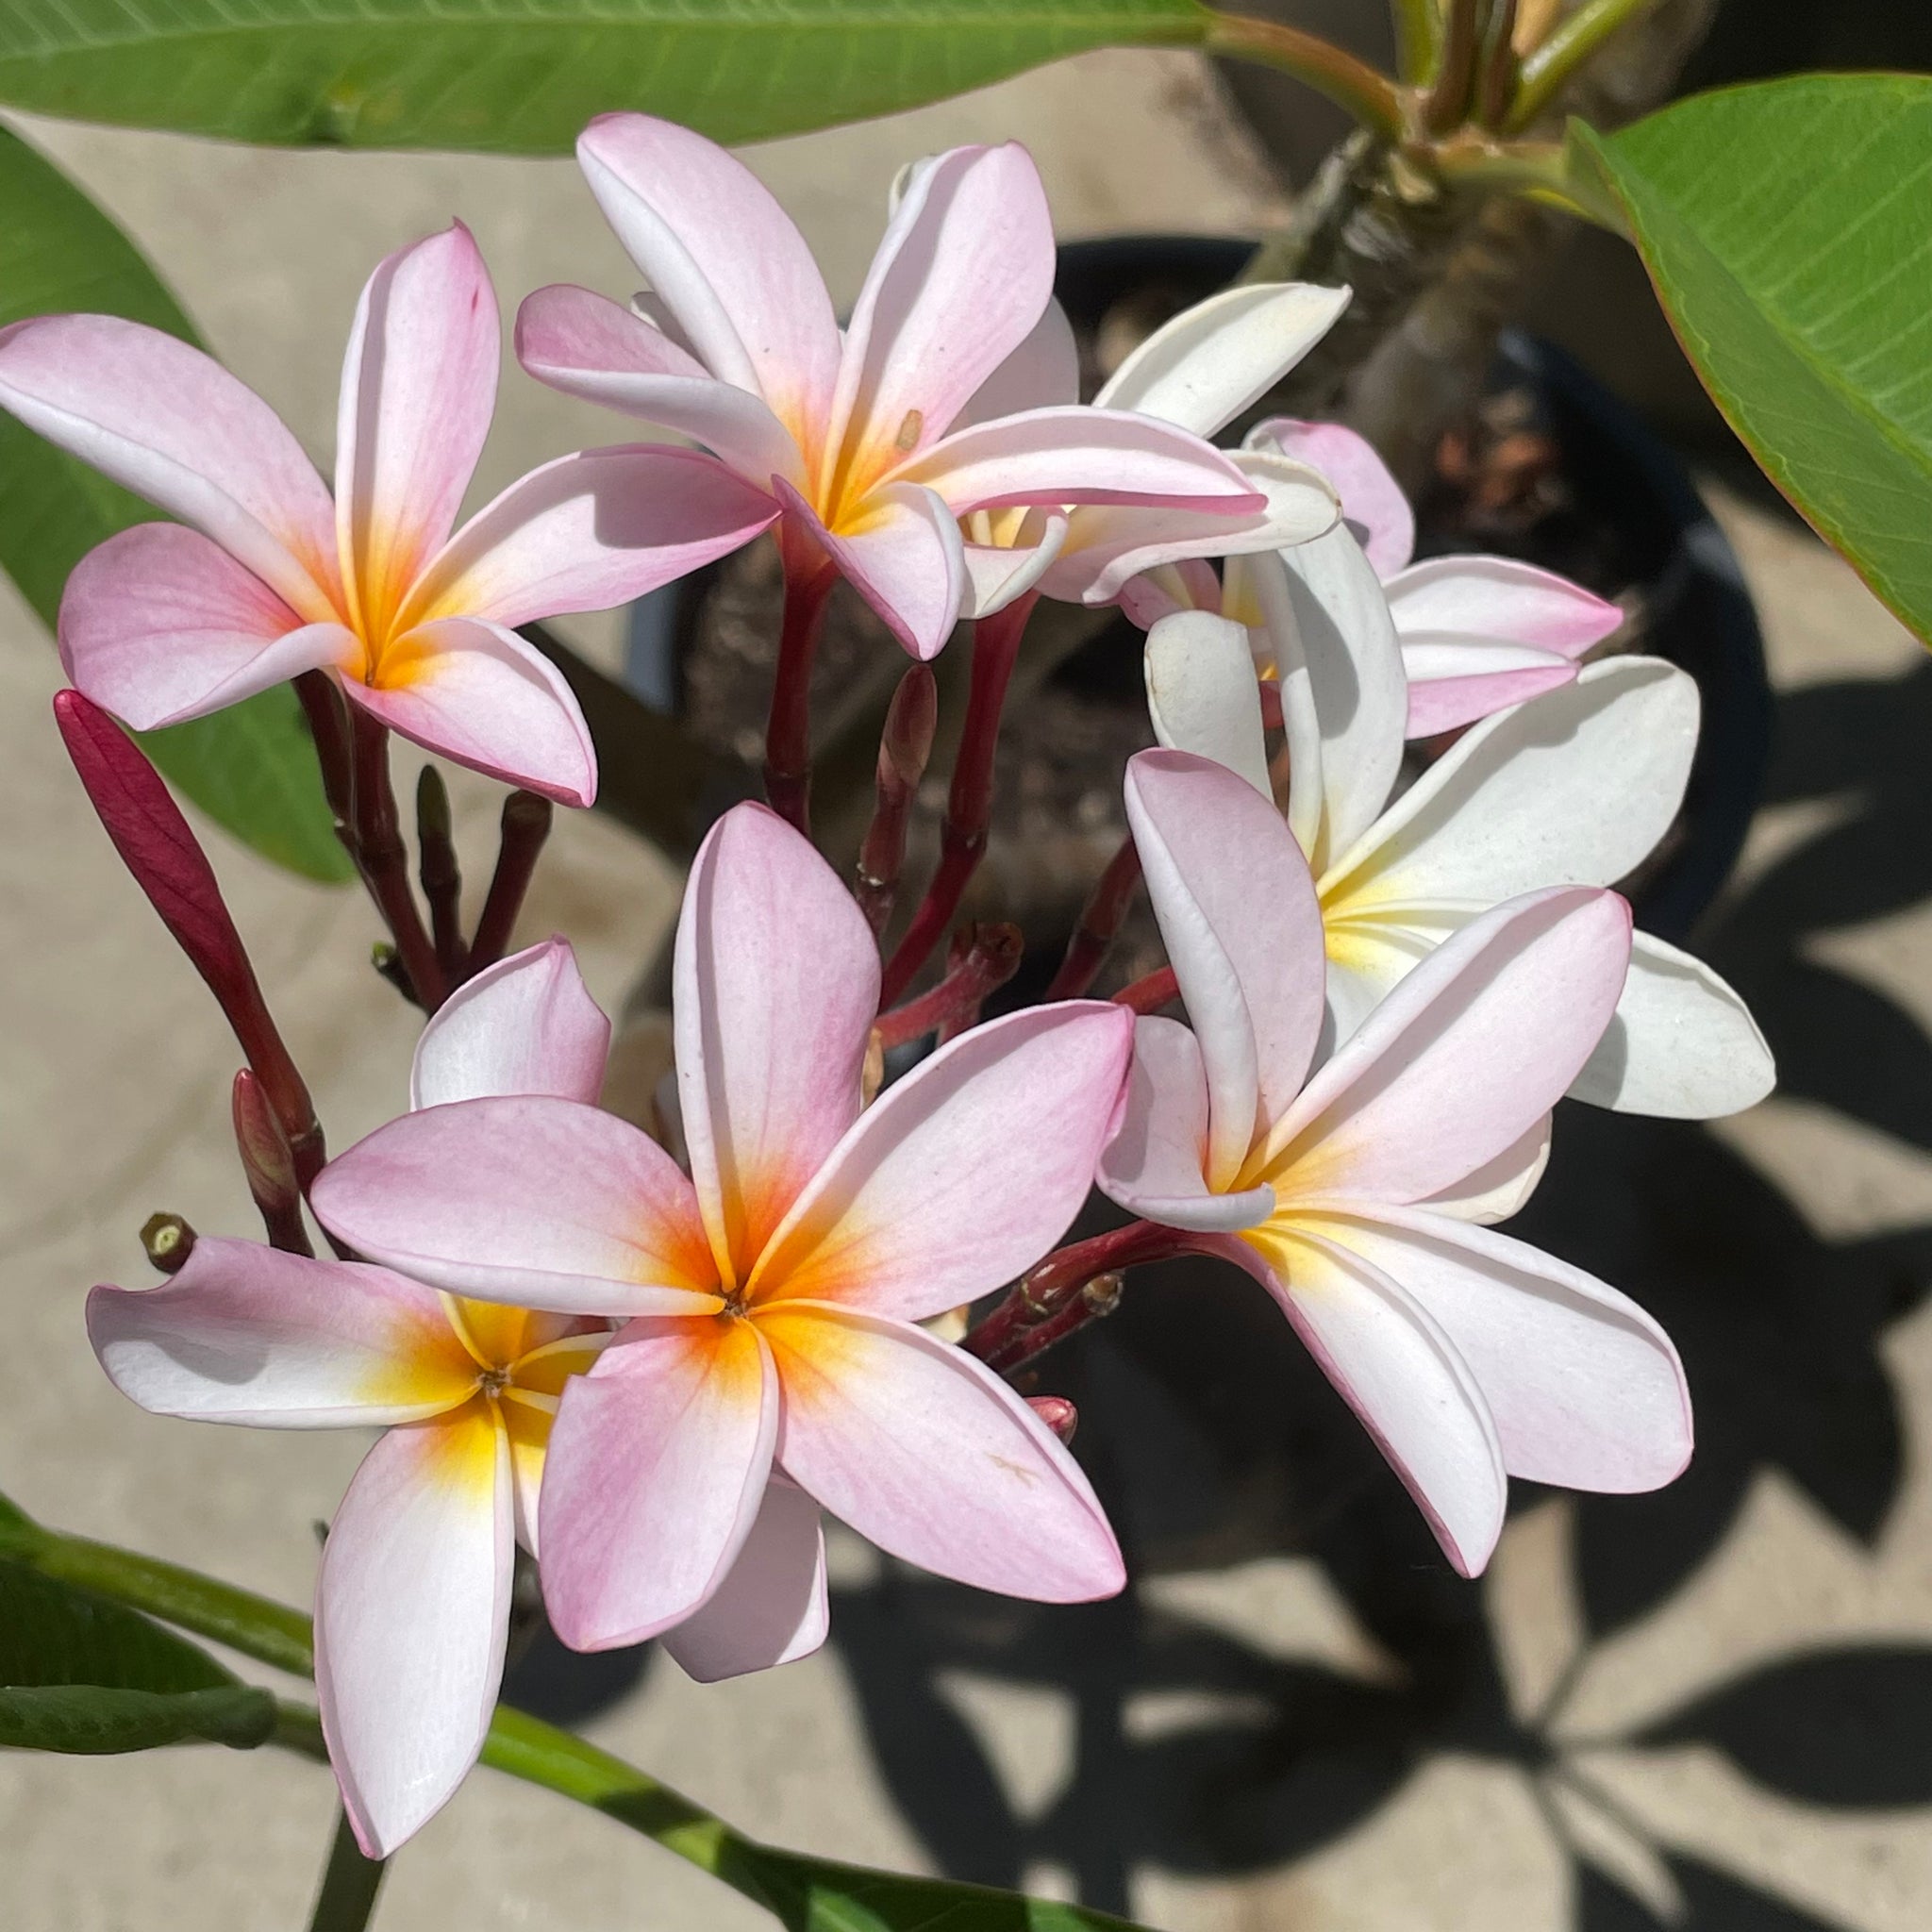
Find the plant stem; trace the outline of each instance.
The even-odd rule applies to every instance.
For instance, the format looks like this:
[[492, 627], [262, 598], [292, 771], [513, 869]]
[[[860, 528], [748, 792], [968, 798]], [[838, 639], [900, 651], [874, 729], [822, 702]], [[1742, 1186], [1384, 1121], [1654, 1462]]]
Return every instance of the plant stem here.
[[407, 850], [401, 835], [399, 816], [390, 775], [387, 727], [358, 709], [351, 720], [353, 764], [353, 822], [357, 849], [373, 896], [393, 938], [415, 1001], [426, 1013], [434, 1013], [446, 995], [446, 981], [410, 889]]
[[467, 952], [460, 927], [460, 872], [454, 841], [448, 792], [440, 774], [432, 764], [422, 767], [417, 786], [418, 878], [430, 911], [432, 939], [440, 965], [452, 987], [466, 979]]
[[346, 1813], [339, 1808], [329, 1857], [309, 1922], [309, 1932], [362, 1932], [371, 1921], [378, 1890], [387, 1868], [385, 1860], [366, 1858], [357, 1842]]
[[1588, 0], [1560, 23], [1541, 44], [1524, 58], [1515, 92], [1503, 125], [1509, 132], [1522, 128], [1542, 112], [1579, 67], [1585, 63], [1608, 38], [1655, 4], [1657, 0]]
[[1475, 116], [1484, 126], [1500, 126], [1513, 97], [1519, 69], [1513, 42], [1517, 13], [1517, 0], [1494, 0], [1485, 32], [1475, 92]]
[[501, 811], [499, 856], [469, 950], [469, 971], [473, 976], [496, 961], [507, 949], [540, 856], [551, 829], [555, 811], [550, 800], [519, 788], [507, 797]]
[[1023, 941], [1019, 927], [1008, 924], [988, 924], [965, 929], [966, 943], [956, 947], [945, 976], [924, 994], [880, 1015], [874, 1028], [883, 1048], [889, 1050], [938, 1030], [941, 1041], [974, 1023], [983, 1001], [1015, 974], [1023, 958]]
[[1131, 835], [1125, 838], [1092, 889], [1061, 963], [1043, 998], [1050, 1001], [1081, 997], [1091, 988], [1119, 930], [1141, 876], [1141, 863]]
[[1167, 965], [1155, 971], [1123, 988], [1112, 996], [1113, 1003], [1122, 1005], [1140, 1014], [1154, 1013], [1179, 996], [1177, 978], [1173, 968]]
[[1443, 27], [1439, 0], [1391, 0], [1391, 12], [1398, 48], [1398, 74], [1402, 81], [1412, 86], [1426, 86], [1434, 77], [1441, 54]]
[[1444, 41], [1437, 75], [1422, 111], [1424, 125], [1431, 134], [1443, 134], [1459, 125], [1468, 116], [1478, 55], [1483, 0], [1448, 0]]
[[1206, 30], [1202, 43], [1207, 53], [1245, 58], [1285, 72], [1339, 104], [1357, 121], [1391, 142], [1403, 140], [1407, 131], [1401, 94], [1393, 82], [1371, 65], [1317, 36], [1276, 23], [1236, 14], [1216, 14]]
[[937, 681], [928, 665], [915, 664], [904, 674], [891, 700], [881, 732], [875, 770], [874, 815], [860, 848], [854, 891], [876, 938], [890, 922], [904, 860], [909, 814], [932, 748], [937, 721]]
[[809, 690], [811, 673], [836, 574], [831, 564], [820, 558], [795, 567], [788, 557], [784, 610], [768, 725], [764, 778], [768, 803], [809, 839], [810, 732]]

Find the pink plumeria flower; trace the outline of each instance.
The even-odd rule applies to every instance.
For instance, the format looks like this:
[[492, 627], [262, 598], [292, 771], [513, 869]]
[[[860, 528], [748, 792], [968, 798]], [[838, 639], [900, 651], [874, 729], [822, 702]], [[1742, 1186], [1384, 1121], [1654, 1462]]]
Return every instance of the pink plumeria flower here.
[[1408, 689], [1407, 738], [1423, 738], [1454, 729], [1574, 679], [1579, 657], [1620, 626], [1623, 610], [1554, 573], [1499, 556], [1452, 556], [1413, 564], [1416, 526], [1411, 506], [1372, 444], [1343, 425], [1275, 418], [1258, 425], [1246, 440], [1248, 449], [1293, 458], [1321, 471], [1339, 491], [1344, 518], [1381, 585], [1402, 653]]
[[1306, 860], [1272, 806], [1241, 777], [1208, 760], [1165, 750], [1140, 754], [1128, 765], [1127, 811], [1192, 1029], [1162, 1017], [1141, 1019], [1125, 1123], [1102, 1161], [1100, 1186], [1122, 1206], [1237, 1262], [1267, 1288], [1419, 1503], [1450, 1559], [1465, 1575], [1483, 1570], [1503, 1524], [1508, 1475], [1607, 1493], [1652, 1490], [1679, 1473], [1690, 1454], [1690, 1413], [1681, 1368], [1668, 1338], [1636, 1305], [1588, 1274], [1487, 1226], [1523, 1205], [1547, 1158], [1550, 1111], [1591, 1053], [1615, 1008], [1628, 953], [1629, 909], [1614, 892], [1569, 888], [1529, 894], [1486, 913], [1431, 953], [1320, 1071], [1308, 1075], [1324, 1017], [1322, 919]]
[[560, 1392], [613, 1338], [608, 1324], [442, 1293], [378, 1266], [313, 1259], [235, 1240], [203, 1237], [174, 1279], [149, 1290], [95, 1287], [87, 1303], [90, 1336], [104, 1369], [122, 1392], [154, 1413], [264, 1428], [382, 1428], [336, 1511], [324, 1551], [315, 1604], [316, 1674], [324, 1728], [347, 1815], [367, 1856], [388, 1857], [449, 1799], [479, 1754], [502, 1680], [516, 1541], [534, 1546], [539, 1486]]
[[558, 1422], [541, 1509], [546, 1598], [558, 1634], [582, 1649], [629, 1643], [679, 1624], [725, 1588], [770, 1505], [774, 1467], [809, 1501], [803, 1529], [745, 1589], [741, 1614], [792, 1615], [805, 1595], [822, 1505], [889, 1552], [955, 1579], [1042, 1601], [1110, 1595], [1124, 1580], [1117, 1544], [1084, 1477], [1041, 1417], [982, 1364], [915, 1324], [1007, 1283], [1048, 1250], [1081, 1205], [1117, 1113], [1131, 1046], [1131, 1017], [1090, 1001], [1030, 1008], [963, 1033], [861, 1112], [861, 1075], [881, 976], [874, 940], [847, 890], [805, 839], [762, 807], [739, 806], [711, 830], [692, 869], [676, 936], [674, 1025], [689, 1176], [642, 1131], [576, 1100], [539, 1097], [458, 1101], [393, 1122], [331, 1164], [313, 1191], [317, 1215], [354, 1248], [426, 1282], [539, 1307], [630, 1318], [594, 1374], [573, 1385]]
[[1064, 406], [989, 418], [972, 412], [974, 396], [1036, 327], [1050, 301], [1056, 254], [1046, 201], [1031, 159], [1018, 145], [958, 148], [912, 169], [844, 332], [804, 239], [761, 182], [723, 148], [675, 125], [627, 112], [594, 120], [578, 142], [578, 158], [593, 195], [652, 287], [633, 311], [580, 288], [554, 285], [528, 297], [518, 317], [517, 352], [525, 369], [548, 384], [691, 437], [725, 469], [767, 494], [791, 580], [814, 576], [829, 558], [916, 658], [934, 657], [969, 602], [971, 582], [958, 518], [1014, 505], [1152, 504], [1242, 518], [1267, 502], [1229, 459], [1170, 423]]
[[493, 288], [471, 235], [459, 225], [386, 258], [364, 289], [349, 341], [340, 401], [335, 497], [269, 406], [204, 354], [162, 332], [110, 316], [69, 315], [32, 319], [0, 331], [0, 408], [181, 521], [136, 525], [96, 547], [71, 574], [58, 620], [62, 662], [76, 688], [141, 730], [205, 715], [305, 672], [325, 670], [353, 703], [405, 737], [466, 765], [575, 806], [595, 795], [595, 757], [579, 708], [558, 674], [513, 627], [538, 619], [622, 604], [741, 544], [769, 525], [774, 511], [762, 495], [686, 450], [649, 444], [580, 452], [537, 469], [456, 530], [456, 516], [490, 427], [497, 385], [500, 323]]
[[[1406, 790], [1398, 792], [1407, 692], [1394, 639], [1365, 625], [1329, 625], [1305, 577], [1277, 568], [1253, 579], [1291, 607], [1272, 629], [1287, 645], [1280, 692], [1289, 762], [1287, 821], [1315, 876], [1326, 950], [1330, 1039], [1343, 1041], [1435, 947], [1506, 899], [1551, 886], [1608, 886], [1631, 874], [1667, 835], [1684, 797], [1699, 732], [1698, 688], [1685, 673], [1655, 658], [1615, 658], [1589, 667], [1566, 685], [1481, 721]], [[1756, 1104], [1775, 1083], [1773, 1056], [1742, 999], [1700, 959], [1648, 934], [1637, 933], [1616, 1014], [1571, 1089], [1575, 1097], [1626, 1112], [1709, 1119]], [[1247, 631], [1229, 618], [1188, 611], [1156, 621], [1144, 654], [1152, 719], [1161, 743], [1214, 759], [1274, 798]]]

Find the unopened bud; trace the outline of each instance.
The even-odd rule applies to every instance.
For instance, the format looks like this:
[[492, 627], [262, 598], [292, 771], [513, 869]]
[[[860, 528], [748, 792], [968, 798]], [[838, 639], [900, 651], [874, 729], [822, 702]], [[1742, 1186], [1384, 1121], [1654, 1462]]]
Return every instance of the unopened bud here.
[[262, 1216], [271, 1244], [283, 1251], [307, 1255], [312, 1252], [302, 1219], [302, 1198], [292, 1153], [256, 1076], [246, 1068], [237, 1074], [232, 1090], [232, 1115], [238, 1148], [251, 1195]]
[[894, 777], [909, 791], [916, 790], [929, 760], [936, 732], [938, 697], [935, 675], [928, 666], [923, 663], [910, 667], [902, 677], [891, 701], [881, 738], [881, 765], [890, 762]]
[[149, 1263], [160, 1273], [171, 1275], [179, 1272], [191, 1257], [196, 1239], [192, 1226], [178, 1213], [158, 1212], [149, 1217], [141, 1229], [140, 1239]]
[[1027, 1404], [1063, 1444], [1071, 1444], [1078, 1421], [1076, 1407], [1071, 1400], [1058, 1396], [1026, 1396]]

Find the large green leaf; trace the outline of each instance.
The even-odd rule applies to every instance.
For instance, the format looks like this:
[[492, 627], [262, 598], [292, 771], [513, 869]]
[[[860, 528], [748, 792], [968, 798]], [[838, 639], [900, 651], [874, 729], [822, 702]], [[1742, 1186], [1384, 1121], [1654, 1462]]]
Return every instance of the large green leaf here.
[[0, 0], [0, 100], [44, 112], [265, 142], [451, 147], [518, 153], [565, 152], [586, 121], [602, 110], [638, 108], [682, 121], [722, 141], [749, 141], [912, 107], [1086, 48], [1121, 43], [1178, 43], [1199, 41], [1210, 17], [1194, 0]]
[[242, 1683], [209, 1655], [122, 1605], [0, 1557], [0, 1746], [90, 1754], [127, 1752], [202, 1739], [247, 1748], [265, 1742], [275, 1726], [276, 1707], [270, 1692]]
[[[275, 861], [308, 876], [334, 882], [352, 875], [324, 799], [315, 754], [293, 692], [283, 686], [206, 719], [142, 736], [142, 743], [158, 767], [209, 816]], [[192, 325], [129, 241], [76, 187], [26, 143], [0, 126], [0, 325], [30, 315], [70, 310], [115, 313], [193, 341]], [[140, 500], [0, 413], [0, 562], [51, 629], [68, 574], [86, 552], [110, 535], [156, 513]], [[0, 0], [0, 41], [18, 28], [18, 20]]]
[[1574, 129], [1622, 204], [1664, 307], [1683, 344], [1727, 419], [1777, 486], [1919, 637], [1932, 641], [1932, 77], [1878, 75], [1801, 77], [1692, 97], [1608, 138]]

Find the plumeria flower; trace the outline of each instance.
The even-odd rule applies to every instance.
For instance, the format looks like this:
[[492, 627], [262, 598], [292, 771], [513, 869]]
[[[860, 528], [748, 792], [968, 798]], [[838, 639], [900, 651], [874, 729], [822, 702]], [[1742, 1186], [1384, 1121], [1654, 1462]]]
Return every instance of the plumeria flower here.
[[1006, 1283], [1043, 1255], [1077, 1211], [1118, 1113], [1133, 1025], [1123, 1008], [1085, 1001], [1028, 1008], [961, 1034], [861, 1112], [861, 1076], [881, 976], [873, 934], [842, 883], [805, 839], [760, 806], [726, 813], [699, 850], [684, 900], [675, 955], [674, 1032], [689, 1178], [653, 1140], [623, 1121], [568, 1097], [480, 1099], [430, 1108], [383, 1128], [330, 1165], [313, 1191], [317, 1215], [355, 1249], [425, 1282], [533, 1306], [628, 1318], [592, 1374], [571, 1385], [557, 1424], [540, 1512], [546, 1599], [558, 1634], [582, 1649], [629, 1643], [677, 1625], [728, 1587], [771, 1502], [774, 1468], [808, 1499], [805, 1537], [777, 1547], [745, 1593], [778, 1615], [805, 1599], [822, 1506], [890, 1552], [955, 1579], [1041, 1601], [1110, 1595], [1124, 1580], [1117, 1544], [1084, 1477], [1041, 1418], [982, 1364], [915, 1324]]
[[1452, 556], [1413, 564], [1416, 523], [1411, 506], [1372, 444], [1346, 426], [1277, 418], [1258, 425], [1247, 439], [1248, 449], [1296, 458], [1324, 474], [1340, 492], [1343, 516], [1381, 584], [1401, 649], [1408, 690], [1407, 737], [1422, 738], [1451, 730], [1574, 679], [1579, 657], [1620, 626], [1623, 610], [1559, 575], [1510, 558], [1492, 556]]
[[69, 576], [58, 625], [63, 665], [76, 688], [141, 730], [208, 714], [307, 671], [325, 671], [356, 706], [409, 739], [454, 760], [570, 804], [588, 805], [595, 791], [595, 757], [578, 707], [559, 675], [513, 627], [541, 618], [623, 604], [747, 541], [773, 520], [769, 500], [691, 452], [653, 444], [579, 452], [535, 470], [457, 530], [456, 517], [492, 419], [501, 328], [494, 291], [472, 236], [459, 225], [386, 258], [364, 289], [349, 341], [341, 393], [334, 500], [297, 441], [263, 401], [203, 353], [162, 332], [108, 315], [34, 318], [0, 331], [0, 408], [181, 521], [136, 525], [98, 545]]
[[608, 1324], [443, 1293], [378, 1266], [314, 1259], [235, 1240], [202, 1237], [172, 1280], [152, 1289], [94, 1288], [87, 1307], [90, 1336], [107, 1374], [125, 1394], [154, 1413], [270, 1428], [382, 1428], [334, 1515], [323, 1555], [315, 1605], [316, 1676], [325, 1737], [348, 1817], [367, 1856], [388, 1857], [447, 1801], [477, 1757], [496, 1702], [504, 1663], [516, 1541], [533, 1541], [540, 1482], [560, 1392], [613, 1338]]
[[971, 580], [958, 518], [1018, 505], [1141, 504], [1242, 518], [1265, 509], [1267, 500], [1228, 458], [1168, 422], [1068, 406], [989, 416], [974, 397], [1036, 328], [1050, 300], [1056, 254], [1045, 197], [1030, 158], [1017, 145], [958, 148], [912, 169], [845, 331], [803, 238], [764, 186], [724, 149], [674, 124], [625, 112], [592, 121], [577, 148], [591, 191], [651, 286], [632, 310], [575, 286], [551, 286], [527, 298], [518, 317], [517, 352], [525, 369], [548, 384], [691, 437], [727, 472], [760, 491], [779, 525], [788, 580], [796, 585], [835, 565], [916, 658], [933, 658], [970, 602]]
[[[1294, 605], [1271, 626], [1289, 653], [1280, 688], [1289, 765], [1287, 820], [1315, 875], [1328, 964], [1326, 990], [1333, 1041], [1345, 1040], [1390, 991], [1451, 936], [1516, 894], [1557, 885], [1607, 886], [1628, 875], [1664, 838], [1682, 802], [1696, 745], [1700, 698], [1693, 679], [1662, 660], [1628, 656], [1588, 667], [1567, 686], [1483, 720], [1398, 797], [1406, 700], [1401, 660], [1387, 631], [1325, 624], [1302, 577], [1284, 570], [1254, 578]], [[1761, 1100], [1775, 1081], [1771, 1053], [1741, 998], [1702, 961], [1657, 938], [1636, 933], [1618, 1009], [1571, 1089], [1576, 1097], [1621, 1110], [1689, 1119], [1725, 1115]], [[1246, 629], [1231, 619], [1190, 611], [1158, 620], [1147, 638], [1146, 671], [1155, 732], [1163, 744], [1212, 758], [1272, 799], [1259, 702]]]
[[1652, 1490], [1680, 1472], [1691, 1449], [1690, 1405], [1678, 1359], [1665, 1334], [1635, 1304], [1586, 1274], [1491, 1228], [1527, 1198], [1547, 1155], [1550, 1110], [1589, 1058], [1616, 1006], [1629, 948], [1629, 908], [1612, 892], [1567, 887], [1523, 895], [1476, 918], [1433, 951], [1312, 1077], [1308, 1075], [1324, 1017], [1322, 916], [1306, 859], [1272, 806], [1240, 776], [1208, 760], [1165, 750], [1139, 754], [1129, 764], [1126, 806], [1157, 914], [1192, 1028], [1158, 1016], [1140, 1020], [1125, 1123], [1102, 1161], [1100, 1186], [1121, 1206], [1238, 1263], [1266, 1287], [1415, 1497], [1453, 1564], [1466, 1575], [1483, 1570], [1504, 1522], [1507, 1475], [1607, 1493]]

